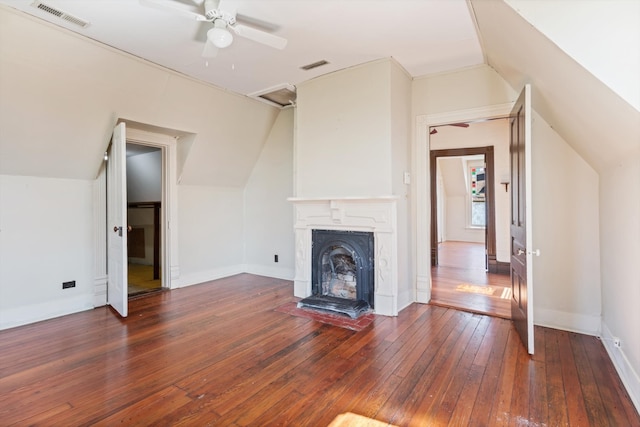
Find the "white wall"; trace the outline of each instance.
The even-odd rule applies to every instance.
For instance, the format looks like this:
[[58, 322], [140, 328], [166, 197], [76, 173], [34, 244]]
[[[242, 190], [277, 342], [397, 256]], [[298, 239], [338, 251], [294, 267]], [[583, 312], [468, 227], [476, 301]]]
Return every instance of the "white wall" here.
[[[93, 263], [92, 182], [84, 180], [52, 179], [33, 177], [0, 175], [0, 329], [93, 308]], [[61, 283], [76, 280], [76, 287], [63, 290]]]
[[437, 242], [440, 243], [447, 240], [446, 230], [447, 224], [447, 216], [446, 201], [448, 196], [446, 190], [443, 177], [441, 168], [437, 168], [437, 190], [436, 188], [437, 205], [438, 227], [437, 234], [438, 232]]
[[299, 85], [297, 89], [298, 106], [296, 124], [295, 173], [296, 197], [326, 197], [387, 196], [392, 193], [390, 150], [391, 128], [390, 117], [390, 65], [388, 61], [379, 61], [317, 78]]
[[[614, 361], [637, 408], [640, 408], [640, 336], [637, 325], [640, 325], [640, 277], [638, 270], [640, 255], [640, 148], [619, 158], [612, 167], [600, 176], [600, 226], [602, 278], [603, 285], [602, 290], [603, 341]], [[611, 344], [614, 337], [621, 338], [621, 348], [616, 348]]]
[[134, 202], [154, 202], [162, 200], [162, 152], [159, 148], [157, 151], [127, 157], [127, 200], [129, 203]]
[[[482, 65], [457, 71], [418, 78], [413, 79], [413, 116], [427, 115], [473, 109], [515, 101], [517, 94], [514, 90], [495, 70], [488, 66]], [[439, 132], [447, 128], [438, 128]]]
[[[126, 157], [127, 171], [127, 202], [156, 202], [162, 200], [162, 151], [159, 149], [152, 152], [130, 156]], [[154, 211], [150, 208], [128, 208], [127, 217], [129, 226], [144, 229], [145, 258], [136, 258], [129, 255], [129, 262], [148, 265], [153, 265], [154, 245]]]
[[[286, 200], [293, 195], [293, 135], [295, 110], [291, 108], [281, 111], [268, 138], [244, 190], [245, 246], [245, 260], [247, 271], [251, 273], [293, 280], [295, 265], [293, 215], [293, 205]], [[279, 259], [278, 263], [274, 263], [274, 257], [277, 253]]]
[[[447, 205], [444, 210], [446, 217], [438, 216], [438, 227], [442, 227], [440, 223], [446, 224], [446, 241], [458, 241], [465, 242], [484, 243], [485, 237], [485, 233], [484, 229], [474, 228], [469, 227], [469, 214], [470, 208], [469, 203], [468, 184], [467, 186], [468, 175], [466, 170], [468, 158], [462, 157], [441, 157], [436, 160], [438, 165], [437, 173], [441, 175], [444, 183], [446, 197], [439, 196], [444, 200], [437, 200]], [[483, 163], [482, 161], [476, 161], [480, 167]], [[437, 209], [441, 210], [440, 205]]]
[[540, 257], [533, 257], [534, 290], [534, 320], [536, 324], [595, 335], [600, 333], [601, 309], [599, 218], [599, 177], [593, 168], [583, 159], [538, 115], [534, 113], [532, 156], [533, 236], [532, 249], [540, 249]]
[[244, 268], [243, 261], [244, 255], [243, 194], [243, 188], [179, 185], [178, 190], [179, 205], [178, 210], [179, 226], [180, 280], [179, 286], [192, 285], [243, 272]]
[[485, 239], [485, 230], [476, 228], [472, 229], [467, 226], [467, 212], [469, 209], [469, 202], [467, 197], [451, 196], [446, 199], [446, 207], [447, 217], [446, 222], [447, 230], [446, 228], [447, 237], [446, 241], [453, 241], [479, 243], [484, 243]]

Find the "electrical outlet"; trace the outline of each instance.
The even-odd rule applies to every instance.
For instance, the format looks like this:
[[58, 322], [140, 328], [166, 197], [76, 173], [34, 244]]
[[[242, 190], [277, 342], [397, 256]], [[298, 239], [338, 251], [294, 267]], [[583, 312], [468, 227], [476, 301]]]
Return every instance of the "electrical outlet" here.
[[63, 282], [62, 285], [62, 289], [74, 288], [76, 286], [76, 282], [74, 279], [73, 281]]
[[279, 262], [279, 257], [276, 253], [274, 256], [274, 262], [277, 262], [275, 263]]
[[621, 348], [621, 342], [620, 338], [614, 337], [613, 339], [613, 343], [616, 348]]

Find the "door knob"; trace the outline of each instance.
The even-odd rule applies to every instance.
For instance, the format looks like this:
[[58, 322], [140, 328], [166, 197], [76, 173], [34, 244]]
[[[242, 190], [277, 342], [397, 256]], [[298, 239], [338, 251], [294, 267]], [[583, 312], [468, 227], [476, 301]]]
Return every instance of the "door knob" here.
[[120, 237], [121, 235], [122, 237], [122, 232], [123, 228], [124, 227], [114, 226], [113, 231], [118, 233]]
[[517, 255], [521, 255], [525, 253], [522, 249], [518, 249]]

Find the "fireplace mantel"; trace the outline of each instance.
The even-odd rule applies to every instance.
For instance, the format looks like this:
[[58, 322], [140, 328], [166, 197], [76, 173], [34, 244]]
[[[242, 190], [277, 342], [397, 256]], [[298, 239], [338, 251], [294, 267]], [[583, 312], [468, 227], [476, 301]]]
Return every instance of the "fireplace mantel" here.
[[375, 260], [374, 272], [375, 280], [375, 313], [385, 315], [396, 316], [398, 311], [397, 302], [398, 284], [397, 252], [397, 223], [396, 206], [398, 198], [394, 196], [382, 196], [378, 197], [292, 198], [287, 199], [295, 205], [295, 265], [294, 296], [304, 299], [312, 294], [311, 271], [312, 229], [367, 231], [374, 233]]

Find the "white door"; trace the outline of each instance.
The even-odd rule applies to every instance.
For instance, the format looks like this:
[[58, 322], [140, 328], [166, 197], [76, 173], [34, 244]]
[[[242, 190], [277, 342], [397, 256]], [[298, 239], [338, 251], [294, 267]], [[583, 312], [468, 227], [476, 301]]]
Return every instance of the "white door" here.
[[108, 280], [107, 301], [122, 317], [126, 317], [128, 313], [127, 274], [127, 217], [126, 174], [126, 129], [124, 123], [120, 123], [114, 129], [108, 158], [107, 173], [107, 251], [108, 257], [107, 268]]
[[533, 296], [532, 250], [528, 249], [532, 243], [531, 198], [531, 146], [532, 142], [531, 117], [531, 86], [526, 84], [514, 106], [510, 116], [510, 142], [511, 194], [511, 214], [510, 237], [511, 254], [510, 261], [512, 293], [511, 309], [512, 319], [517, 330], [530, 355], [534, 353]]

